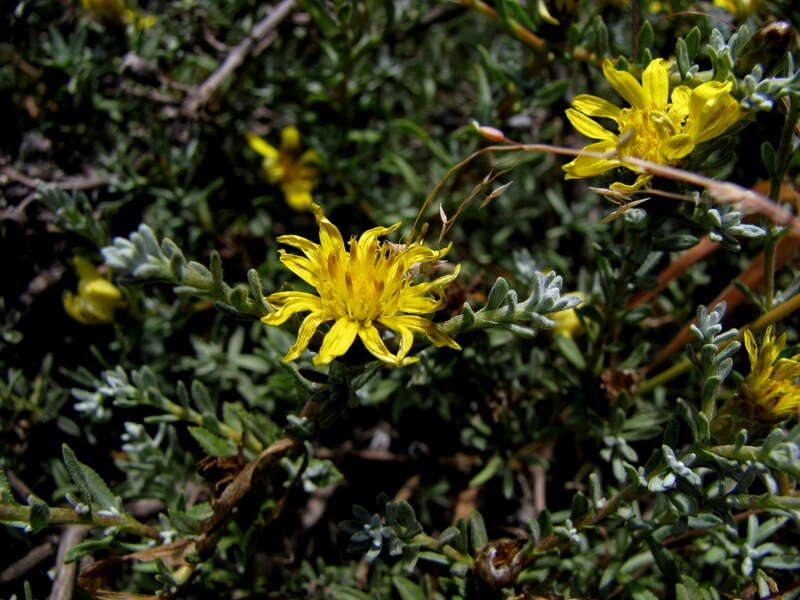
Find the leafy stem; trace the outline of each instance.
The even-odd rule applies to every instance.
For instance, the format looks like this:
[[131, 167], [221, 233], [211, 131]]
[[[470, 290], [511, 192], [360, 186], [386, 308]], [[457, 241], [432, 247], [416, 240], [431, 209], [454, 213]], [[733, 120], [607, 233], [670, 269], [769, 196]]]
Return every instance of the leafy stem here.
[[[139, 522], [130, 515], [124, 515], [104, 514], [93, 510], [90, 514], [80, 514], [74, 510], [66, 508], [48, 507], [47, 525], [86, 525], [100, 528], [113, 527], [137, 535], [155, 540], [161, 541], [161, 537], [157, 529]], [[15, 504], [0, 503], [0, 522], [31, 523], [32, 507]]]

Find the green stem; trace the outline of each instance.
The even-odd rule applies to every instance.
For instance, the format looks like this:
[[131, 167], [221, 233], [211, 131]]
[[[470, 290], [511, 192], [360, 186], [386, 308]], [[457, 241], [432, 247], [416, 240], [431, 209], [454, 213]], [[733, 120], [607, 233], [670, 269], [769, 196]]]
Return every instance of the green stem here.
[[[790, 94], [788, 108], [778, 148], [775, 157], [775, 163], [770, 170], [772, 174], [769, 197], [778, 204], [780, 200], [780, 193], [783, 180], [788, 168], [794, 131], [800, 115], [800, 102]], [[765, 306], [767, 310], [771, 310], [774, 299], [775, 260], [775, 249], [779, 236], [778, 228], [774, 225], [770, 225], [764, 247], [765, 261], [765, 282], [764, 286]]]
[[777, 226], [770, 224], [767, 228], [767, 234], [764, 246], [764, 268], [765, 272], [764, 291], [764, 300], [766, 310], [771, 310], [774, 299], [775, 259], [775, 249], [778, 241]]
[[[720, 445], [721, 446], [710, 447], [707, 451], [722, 457], [741, 462], [761, 462], [769, 465], [769, 458], [765, 458], [766, 453], [763, 448], [752, 446]], [[782, 466], [781, 469], [795, 477], [800, 477], [800, 465], [793, 464], [788, 467]]]
[[[80, 514], [71, 509], [49, 507], [48, 525], [66, 525], [79, 524], [94, 527], [115, 527], [124, 531], [159, 541], [162, 539], [159, 532], [154, 528], [139, 522], [129, 515], [106, 515], [95, 512], [86, 515]], [[13, 504], [0, 504], [0, 522], [7, 522], [30, 523], [31, 507]]]
[[[163, 397], [153, 403], [153, 404], [164, 410], [185, 421], [201, 426], [205, 426], [205, 421], [204, 416], [200, 413], [182, 406]], [[255, 453], [259, 453], [263, 450], [263, 446], [255, 437], [250, 436], [243, 440], [243, 436], [241, 432], [237, 431], [225, 423], [218, 423], [218, 431], [228, 437], [239, 446], [243, 445], [248, 449]]]
[[467, 565], [470, 569], [474, 567], [474, 560], [469, 556], [463, 554], [448, 544], [440, 547], [437, 539], [424, 533], [421, 533], [412, 538], [411, 543], [420, 545], [432, 550], [440, 552], [452, 560]]
[[[631, 483], [618, 492], [610, 499], [596, 512], [590, 513], [581, 519], [575, 524], [575, 528], [580, 530], [594, 525], [612, 514], [622, 503], [631, 501], [642, 495], [650, 492], [646, 489], [639, 486], [638, 483]], [[546, 552], [556, 547], [565, 541], [564, 537], [552, 534], [538, 541], [533, 551], [532, 556]], [[662, 470], [660, 469], [653, 472], [653, 476]]]

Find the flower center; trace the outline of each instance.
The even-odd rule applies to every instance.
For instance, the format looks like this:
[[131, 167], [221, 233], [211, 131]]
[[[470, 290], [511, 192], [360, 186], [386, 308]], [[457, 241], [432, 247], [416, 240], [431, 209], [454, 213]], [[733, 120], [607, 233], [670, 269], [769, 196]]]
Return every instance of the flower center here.
[[349, 253], [342, 248], [333, 249], [321, 262], [321, 271], [320, 284], [317, 289], [324, 307], [338, 318], [347, 317], [360, 323], [368, 324], [384, 315], [394, 315], [397, 311], [401, 291], [411, 283], [401, 252], [397, 252], [390, 244], [374, 241], [368, 251], [359, 252], [357, 240], [353, 239], [349, 243]]
[[620, 146], [620, 153], [621, 157], [632, 156], [663, 164], [669, 164], [673, 162], [665, 159], [661, 154], [660, 150], [666, 139], [682, 132], [682, 125], [680, 119], [670, 111], [650, 109], [627, 108], [623, 109], [619, 121], [620, 137], [625, 131], [633, 130], [631, 137]]

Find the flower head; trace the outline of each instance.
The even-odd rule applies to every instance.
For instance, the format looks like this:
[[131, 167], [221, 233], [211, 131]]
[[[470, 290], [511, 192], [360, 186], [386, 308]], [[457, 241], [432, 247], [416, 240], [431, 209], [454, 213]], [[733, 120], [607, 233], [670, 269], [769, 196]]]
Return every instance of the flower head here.
[[297, 211], [303, 211], [310, 210], [313, 202], [311, 192], [317, 182], [318, 173], [315, 166], [319, 161], [319, 156], [313, 149], [300, 153], [300, 136], [296, 127], [288, 126], [281, 131], [281, 146], [279, 150], [261, 138], [251, 133], [246, 133], [247, 140], [250, 147], [263, 157], [262, 166], [265, 177], [270, 184], [279, 184], [289, 205]]
[[786, 333], [782, 334], [779, 338], [774, 339], [771, 325], [764, 333], [760, 349], [749, 329], [744, 334], [744, 341], [750, 362], [751, 370], [740, 386], [739, 393], [740, 399], [753, 417], [762, 422], [779, 423], [800, 410], [800, 386], [794, 381], [800, 374], [800, 353], [790, 358], [779, 358], [786, 345]]
[[[666, 165], [676, 164], [690, 153], [698, 144], [721, 135], [743, 116], [738, 103], [730, 94], [732, 83], [712, 81], [700, 85], [693, 89], [686, 86], [677, 86], [669, 95], [669, 82], [667, 68], [664, 59], [653, 59], [644, 71], [641, 83], [628, 72], [615, 69], [611, 61], [606, 59], [603, 64], [603, 73], [613, 88], [630, 104], [630, 108], [620, 108], [607, 100], [587, 94], [576, 95], [565, 115], [580, 133], [597, 141], [586, 146], [583, 150], [610, 156], [602, 157], [580, 155], [563, 167], [567, 179], [595, 176], [615, 167], [637, 168], [625, 163], [625, 157], [631, 156]], [[653, 175], [641, 173], [633, 185], [613, 184], [613, 189], [628, 190], [637, 189], [651, 179]], [[617, 124], [617, 134], [605, 128], [592, 118], [609, 118]]]
[[113, 311], [125, 304], [120, 290], [100, 274], [94, 265], [86, 259], [81, 257], [74, 257], [73, 263], [79, 279], [77, 295], [67, 291], [63, 297], [63, 305], [68, 315], [77, 321], [88, 325], [113, 322]]
[[713, 4], [726, 10], [731, 13], [736, 17], [742, 19], [752, 14], [757, 10], [761, 0], [713, 0]]
[[[297, 312], [308, 312], [299, 328], [297, 339], [283, 358], [284, 363], [294, 360], [305, 350], [318, 327], [328, 321], [335, 321], [324, 337], [319, 352], [313, 359], [314, 364], [327, 364], [347, 351], [358, 336], [367, 350], [379, 359], [391, 365], [407, 365], [419, 359], [406, 357], [413, 344], [413, 333], [421, 333], [435, 345], [460, 349], [459, 345], [422, 315], [435, 312], [444, 306], [443, 288], [457, 277], [459, 269], [429, 282], [414, 284], [413, 273], [418, 264], [438, 261], [450, 248], [435, 251], [417, 243], [402, 247], [376, 239], [397, 230], [399, 223], [389, 227], [375, 227], [350, 240], [347, 248], [337, 227], [327, 219], [318, 205], [311, 204], [319, 229], [319, 244], [294, 234], [278, 237], [280, 243], [299, 249], [305, 256], [280, 251], [280, 260], [289, 269], [317, 290], [318, 295], [296, 291], [276, 292], [265, 299], [277, 310], [261, 319], [268, 325], [280, 325]], [[390, 352], [381, 336], [383, 329], [390, 329], [398, 334], [397, 353]]]
[[132, 9], [127, 6], [125, 0], [82, 0], [82, 4], [85, 10], [91, 15], [94, 20], [104, 24], [130, 24], [141, 29], [148, 28], [155, 24], [156, 18], [151, 15], [144, 15]]

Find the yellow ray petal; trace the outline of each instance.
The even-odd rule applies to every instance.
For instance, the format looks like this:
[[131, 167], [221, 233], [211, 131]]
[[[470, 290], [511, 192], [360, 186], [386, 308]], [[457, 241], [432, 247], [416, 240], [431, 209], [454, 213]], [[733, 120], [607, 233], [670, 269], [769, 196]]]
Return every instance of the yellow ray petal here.
[[[612, 159], [607, 159], [584, 155], [578, 155], [574, 160], [564, 165], [562, 169], [567, 173], [566, 178], [568, 179], [585, 177], [597, 175], [620, 165], [620, 161], [616, 158]], [[583, 150], [591, 152], [602, 153], [606, 153], [615, 149], [616, 145], [615, 140], [605, 140], [584, 146]]]
[[309, 149], [299, 156], [298, 162], [302, 165], [319, 165], [321, 162], [321, 158], [319, 154], [314, 149]]
[[446, 346], [457, 350], [461, 350], [461, 346], [446, 334], [439, 329], [434, 323], [427, 319], [413, 315], [400, 315], [395, 318], [399, 323], [414, 331], [424, 334], [434, 345], [441, 347]]
[[346, 317], [342, 317], [337, 320], [325, 336], [321, 347], [317, 356], [312, 359], [314, 364], [321, 365], [328, 364], [333, 360], [347, 351], [353, 343], [356, 335], [359, 331], [359, 325], [354, 321]]
[[667, 104], [669, 89], [668, 72], [666, 66], [667, 62], [662, 59], [658, 58], [651, 61], [643, 73], [642, 82], [643, 89], [648, 101], [649, 107], [661, 110], [665, 108]]
[[398, 306], [398, 310], [402, 312], [414, 314], [426, 314], [433, 313], [442, 308], [445, 304], [444, 298], [438, 299], [411, 294], [400, 299]]
[[591, 117], [603, 117], [618, 120], [621, 112], [621, 109], [612, 103], [604, 99], [588, 94], [582, 94], [575, 97], [572, 101], [573, 108]]
[[566, 116], [575, 128], [582, 134], [592, 139], [605, 140], [615, 139], [616, 135], [602, 127], [601, 125], [577, 110], [573, 109], [566, 109]]
[[689, 100], [691, 96], [691, 89], [686, 86], [679, 86], [672, 90], [671, 99], [670, 111], [676, 115], [681, 119], [685, 118], [689, 112]]
[[323, 313], [313, 312], [305, 317], [299, 329], [296, 341], [289, 349], [286, 355], [283, 357], [282, 362], [289, 362], [298, 358], [307, 347], [310, 341], [320, 324], [329, 319]]
[[276, 312], [270, 313], [262, 317], [260, 321], [270, 325], [279, 325], [285, 322], [290, 317], [297, 312], [312, 311], [319, 312], [323, 311], [322, 303], [320, 298], [312, 294], [301, 292], [288, 291], [275, 293], [266, 298], [267, 302], [276, 308]]
[[281, 134], [281, 152], [296, 153], [300, 147], [300, 135], [298, 129], [294, 126], [287, 126], [282, 129]]
[[98, 302], [114, 305], [118, 304], [122, 297], [121, 291], [108, 280], [99, 277], [88, 282], [83, 291], [83, 293], [86, 297]]
[[358, 334], [363, 344], [370, 353], [380, 360], [394, 366], [400, 366], [412, 362], [416, 359], [404, 359], [391, 353], [387, 348], [378, 331], [373, 325], [363, 327], [359, 328]]
[[451, 273], [441, 276], [433, 281], [419, 284], [407, 289], [409, 292], [415, 295], [421, 295], [440, 290], [456, 279], [460, 272], [460, 265], [456, 265], [454, 269]]
[[606, 58], [603, 63], [603, 72], [604, 76], [612, 86], [632, 107], [642, 109], [648, 108], [644, 91], [640, 83], [628, 72], [615, 69], [612, 62]]
[[690, 153], [694, 149], [695, 145], [694, 139], [689, 134], [680, 134], [668, 138], [661, 147], [661, 152], [665, 159], [670, 160], [676, 160], [682, 158]]
[[715, 99], [728, 94], [732, 87], [732, 82], [726, 82], [710, 81], [702, 84], [693, 89], [689, 99], [689, 113], [691, 118], [698, 118], [705, 108], [707, 103]]
[[314, 203], [311, 208], [314, 213], [319, 229], [320, 242], [322, 247], [327, 253], [333, 250], [344, 251], [344, 242], [340, 232], [336, 226], [324, 215], [320, 206]]
[[310, 259], [316, 255], [320, 248], [319, 244], [313, 242], [303, 237], [296, 235], [283, 235], [276, 238], [278, 242], [301, 250]]
[[398, 333], [400, 337], [399, 350], [398, 348], [397, 358], [401, 360], [408, 354], [413, 344], [413, 332], [395, 317], [381, 318], [381, 324]]
[[626, 184], [619, 182], [611, 183], [610, 189], [623, 192], [628, 192], [635, 191], [641, 188], [653, 178], [653, 174], [642, 173], [637, 176], [637, 178], [633, 184]]
[[317, 287], [320, 275], [317, 263], [312, 261], [307, 258], [297, 255], [288, 253], [283, 250], [279, 250], [279, 258], [280, 262], [297, 275], [312, 286]]
[[310, 190], [311, 186], [306, 182], [299, 182], [293, 181], [282, 184], [281, 188], [287, 203], [294, 211], [302, 212], [310, 210], [313, 204], [313, 199]]
[[397, 230], [401, 225], [401, 223], [396, 223], [389, 227], [384, 227], [380, 226], [372, 228], [361, 234], [357, 242], [357, 252], [360, 260], [365, 260], [369, 253], [373, 252], [373, 244], [378, 237], [387, 235]]
[[279, 159], [280, 153], [275, 147], [271, 145], [262, 138], [246, 131], [245, 135], [249, 146], [260, 155], [277, 161]]

